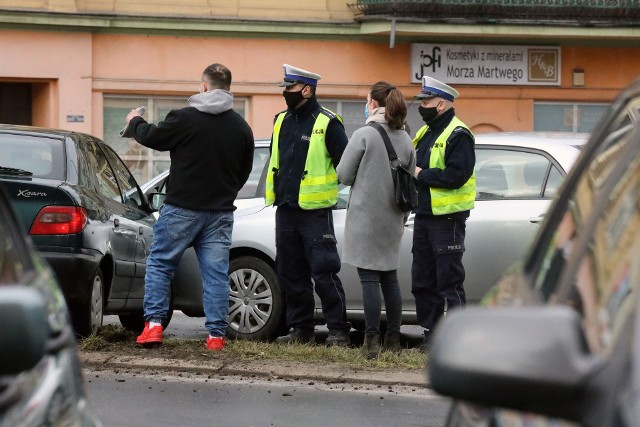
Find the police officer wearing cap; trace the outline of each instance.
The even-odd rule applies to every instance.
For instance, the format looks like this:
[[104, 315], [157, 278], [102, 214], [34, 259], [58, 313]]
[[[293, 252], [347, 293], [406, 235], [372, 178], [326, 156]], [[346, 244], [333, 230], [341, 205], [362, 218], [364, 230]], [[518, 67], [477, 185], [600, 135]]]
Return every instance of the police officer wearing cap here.
[[332, 211], [338, 200], [338, 182], [335, 167], [339, 162], [348, 140], [340, 117], [320, 106], [315, 95], [317, 83], [322, 76], [284, 63], [284, 80], [279, 86], [284, 87], [283, 95], [288, 109], [276, 115], [271, 144], [271, 157], [267, 176], [266, 193], [266, 205], [276, 205], [276, 271], [286, 297], [286, 321], [290, 329], [288, 334], [277, 338], [276, 342], [311, 342], [314, 338], [314, 287], [321, 301], [323, 313], [329, 332], [326, 345], [348, 345], [351, 326], [347, 320], [345, 295], [342, 284], [337, 275], [341, 267], [334, 231]]
[[418, 180], [418, 203], [414, 224], [412, 278], [412, 293], [415, 299], [418, 324], [425, 328], [421, 349], [429, 350], [432, 332], [446, 310], [464, 306], [466, 302], [464, 287], [465, 272], [462, 263], [464, 247], [466, 221], [474, 204], [476, 194], [474, 137], [471, 131], [455, 114], [453, 103], [458, 94], [455, 89], [435, 79], [425, 76], [422, 79], [422, 92], [414, 98], [420, 100], [419, 112], [426, 125], [419, 129], [413, 141], [416, 151], [416, 170], [415, 175]]

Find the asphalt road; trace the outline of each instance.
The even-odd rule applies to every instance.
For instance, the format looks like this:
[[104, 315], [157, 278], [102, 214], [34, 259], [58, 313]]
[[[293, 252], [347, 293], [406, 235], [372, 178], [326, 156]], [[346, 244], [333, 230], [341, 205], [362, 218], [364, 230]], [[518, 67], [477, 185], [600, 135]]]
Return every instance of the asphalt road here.
[[221, 378], [204, 374], [190, 374], [153, 376], [147, 371], [118, 371], [84, 369], [89, 402], [106, 426], [160, 427], [165, 426], [256, 426], [300, 427], [353, 426], [415, 426], [428, 427], [443, 426], [450, 402], [423, 387], [334, 384], [314, 381], [301, 382], [281, 380], [271, 380], [231, 376]]

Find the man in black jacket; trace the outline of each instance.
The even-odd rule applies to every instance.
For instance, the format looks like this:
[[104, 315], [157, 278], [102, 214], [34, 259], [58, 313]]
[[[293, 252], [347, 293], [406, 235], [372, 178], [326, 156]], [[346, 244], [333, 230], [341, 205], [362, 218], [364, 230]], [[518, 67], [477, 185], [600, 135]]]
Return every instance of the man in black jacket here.
[[323, 313], [329, 332], [326, 345], [348, 345], [350, 325], [346, 317], [346, 302], [342, 284], [337, 275], [341, 266], [334, 233], [332, 210], [338, 199], [338, 182], [335, 167], [339, 162], [348, 141], [341, 118], [320, 106], [314, 94], [320, 75], [284, 63], [283, 95], [288, 108], [276, 116], [272, 138], [271, 153], [266, 189], [266, 205], [276, 205], [276, 266], [278, 277], [286, 296], [286, 319], [291, 332], [278, 338], [276, 342], [308, 342], [314, 339], [313, 313], [315, 308], [314, 287], [321, 301]]
[[171, 163], [164, 206], [160, 209], [160, 217], [154, 227], [154, 238], [147, 262], [144, 303], [145, 327], [136, 342], [142, 345], [157, 345], [162, 343], [163, 326], [168, 310], [168, 295], [171, 280], [185, 250], [192, 245], [198, 258], [203, 281], [203, 305], [206, 318], [205, 326], [208, 330], [207, 349], [222, 350], [225, 345], [229, 292], [228, 264], [233, 222], [234, 200], [250, 174], [252, 168], [254, 145], [252, 130], [243, 118], [233, 110], [233, 96], [230, 91], [231, 72], [222, 64], [212, 64], [203, 71], [201, 82], [201, 92], [189, 98], [188, 107], [170, 111], [158, 125], [147, 123], [134, 109], [128, 114], [127, 120], [131, 134], [139, 144], [160, 151], [170, 151]]

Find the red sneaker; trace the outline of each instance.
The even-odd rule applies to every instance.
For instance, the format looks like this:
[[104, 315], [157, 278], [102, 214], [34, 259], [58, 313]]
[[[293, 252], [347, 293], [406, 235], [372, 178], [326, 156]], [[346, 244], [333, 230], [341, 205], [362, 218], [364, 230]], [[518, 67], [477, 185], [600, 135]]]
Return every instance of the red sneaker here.
[[213, 337], [209, 336], [207, 339], [206, 346], [208, 350], [216, 351], [220, 351], [221, 350], [225, 347], [226, 343], [226, 341], [225, 337]]
[[163, 328], [161, 325], [150, 328], [149, 326], [149, 322], [145, 322], [144, 328], [141, 334], [137, 337], [136, 342], [143, 345], [150, 344], [162, 344], [163, 336]]

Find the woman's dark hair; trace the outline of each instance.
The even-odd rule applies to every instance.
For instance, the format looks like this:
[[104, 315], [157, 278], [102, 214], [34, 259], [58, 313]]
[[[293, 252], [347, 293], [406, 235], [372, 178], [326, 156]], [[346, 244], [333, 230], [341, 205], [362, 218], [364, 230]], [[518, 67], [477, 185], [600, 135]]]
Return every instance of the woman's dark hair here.
[[395, 129], [402, 129], [407, 113], [407, 108], [402, 93], [394, 86], [386, 82], [380, 81], [371, 86], [370, 92], [371, 98], [375, 100], [380, 107], [385, 107], [385, 118], [387, 121], [390, 128]]

